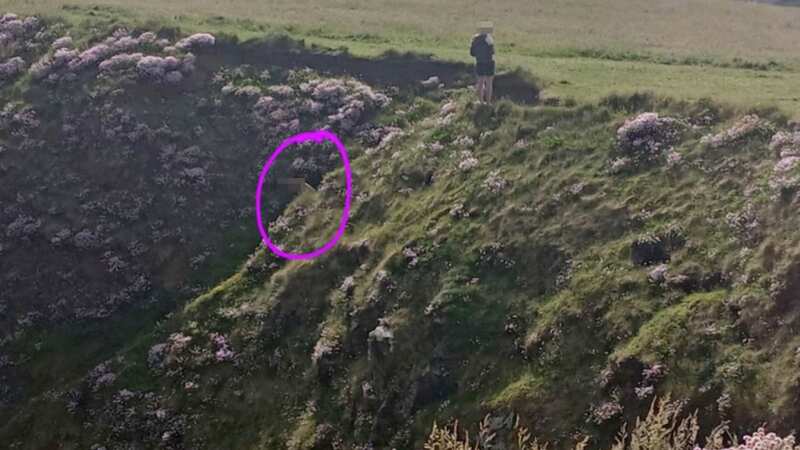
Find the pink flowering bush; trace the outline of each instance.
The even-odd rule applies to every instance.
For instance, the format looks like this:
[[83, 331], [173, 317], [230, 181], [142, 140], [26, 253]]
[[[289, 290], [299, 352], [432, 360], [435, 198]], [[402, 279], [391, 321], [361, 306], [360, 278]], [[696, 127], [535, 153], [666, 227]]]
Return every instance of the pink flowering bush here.
[[782, 175], [790, 171], [796, 167], [800, 161], [800, 156], [787, 156], [780, 159], [775, 165], [773, 169], [774, 173], [778, 175]]
[[775, 155], [778, 158], [796, 157], [800, 156], [800, 132], [791, 132], [779, 131], [770, 139], [769, 148]]
[[676, 119], [668, 117], [662, 117], [655, 113], [650, 112], [641, 114], [628, 120], [617, 130], [617, 146], [624, 156], [629, 157], [640, 163], [654, 160], [660, 157], [669, 146], [678, 142], [682, 132], [686, 127], [684, 123]]
[[468, 150], [463, 150], [460, 155], [460, 160], [458, 163], [458, 167], [461, 172], [468, 172], [477, 167], [479, 163], [478, 159], [474, 157], [472, 152]]
[[[300, 83], [296, 88], [288, 85], [273, 86], [269, 88], [270, 95], [259, 97], [253, 108], [254, 117], [257, 123], [265, 129], [265, 133], [280, 134], [298, 131], [302, 118], [310, 118], [319, 121], [313, 128], [333, 128], [344, 133], [357, 131], [356, 127], [363, 123], [368, 114], [386, 106], [390, 100], [386, 95], [374, 91], [369, 86], [354, 80], [330, 78], [328, 79], [314, 79]], [[229, 81], [223, 88], [223, 94], [239, 94], [241, 87], [237, 87], [233, 81]], [[253, 86], [253, 96], [260, 96], [260, 89]]]
[[190, 50], [204, 48], [214, 46], [216, 42], [216, 40], [214, 36], [208, 33], [198, 33], [187, 37], [179, 41], [175, 44], [175, 47], [181, 50]]
[[212, 333], [209, 337], [215, 350], [214, 355], [216, 361], [220, 362], [232, 360], [235, 356], [235, 354], [230, 347], [226, 337], [224, 335], [216, 333]]
[[508, 186], [508, 182], [505, 178], [501, 176], [499, 170], [491, 171], [483, 183], [482, 186], [490, 192], [494, 194], [498, 194], [505, 190]]
[[33, 218], [33, 217], [25, 215], [20, 215], [6, 227], [6, 236], [12, 238], [17, 238], [28, 237], [37, 232], [42, 225], [42, 220]]
[[454, 140], [452, 144], [457, 147], [464, 148], [470, 148], [474, 146], [475, 144], [475, 140], [468, 136], [462, 136]]
[[739, 211], [733, 213], [729, 213], [725, 218], [728, 225], [735, 234], [738, 239], [747, 245], [753, 245], [760, 241], [762, 234], [762, 224], [755, 207], [749, 202], [746, 206]]
[[773, 136], [769, 145], [769, 149], [775, 154], [778, 160], [773, 167], [773, 171], [768, 183], [770, 188], [773, 192], [773, 198], [779, 198], [789, 196], [793, 194], [800, 188], [800, 175], [796, 169], [800, 166], [800, 133], [796, 132], [778, 132]]
[[64, 48], [68, 49], [73, 47], [73, 38], [69, 36], [65, 36], [54, 40], [50, 47], [54, 50], [62, 49]]
[[9, 40], [13, 40], [31, 36], [41, 28], [41, 22], [38, 18], [33, 16], [21, 19], [15, 14], [7, 13], [0, 17], [0, 34], [7, 36]]
[[[774, 433], [768, 432], [763, 428], [759, 428], [756, 432], [743, 438], [744, 443], [731, 447], [726, 448], [723, 450], [798, 450], [800, 447], [796, 445], [794, 436], [792, 435], [782, 438]], [[696, 450], [700, 448], [696, 446]]]
[[26, 63], [24, 59], [20, 57], [13, 57], [0, 64], [0, 81], [3, 81], [13, 79], [24, 71], [26, 67]]
[[142, 53], [124, 53], [113, 56], [99, 64], [99, 71], [116, 71], [128, 69], [135, 67], [144, 56]]
[[705, 137], [700, 141], [712, 148], [718, 148], [730, 145], [752, 137], [763, 136], [768, 136], [772, 134], [774, 128], [766, 120], [762, 120], [758, 115], [751, 114], [743, 117], [733, 124], [733, 126], [714, 135]]
[[667, 152], [666, 159], [666, 164], [668, 168], [675, 168], [681, 165], [683, 161], [683, 155], [672, 149]]
[[77, 51], [64, 48], [59, 48], [51, 55], [45, 55], [28, 69], [30, 74], [35, 80], [49, 78], [52, 80], [58, 80], [57, 72], [65, 68], [79, 56]]
[[602, 424], [612, 419], [621, 415], [623, 411], [623, 406], [616, 401], [606, 401], [597, 406], [592, 409], [590, 419], [593, 422], [597, 424]]
[[120, 29], [104, 40], [82, 51], [74, 50], [71, 36], [64, 36], [54, 41], [51, 45], [53, 53], [45, 55], [30, 67], [29, 72], [34, 79], [47, 81], [53, 83], [75, 79], [80, 72], [92, 68], [97, 68], [99, 72], [110, 78], [120, 73], [134, 69], [140, 80], [166, 84], [178, 84], [190, 73], [194, 71], [195, 55], [188, 53], [178, 56], [169, 56], [147, 55], [136, 50], [158, 50], [162, 47], [155, 34], [151, 32], [142, 33], [137, 37], [131, 36], [127, 30]]

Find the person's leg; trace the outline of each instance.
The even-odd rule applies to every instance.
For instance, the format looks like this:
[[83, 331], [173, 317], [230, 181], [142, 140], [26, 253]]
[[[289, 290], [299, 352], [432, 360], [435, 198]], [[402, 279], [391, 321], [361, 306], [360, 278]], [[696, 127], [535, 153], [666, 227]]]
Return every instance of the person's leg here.
[[482, 101], [483, 95], [483, 77], [479, 76], [476, 76], [475, 91], [479, 101]]
[[486, 101], [487, 103], [491, 103], [493, 100], [493, 82], [494, 76], [488, 76], [490, 77], [486, 77], [485, 86], [484, 93], [485, 91]]

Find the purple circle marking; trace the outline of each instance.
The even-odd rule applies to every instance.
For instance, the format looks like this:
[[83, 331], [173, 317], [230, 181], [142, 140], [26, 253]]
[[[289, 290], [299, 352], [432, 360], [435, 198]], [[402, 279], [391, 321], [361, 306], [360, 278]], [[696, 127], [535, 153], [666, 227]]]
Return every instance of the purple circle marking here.
[[[270, 156], [259, 177], [255, 197], [257, 225], [263, 242], [276, 256], [291, 260], [306, 260], [313, 259], [322, 255], [334, 247], [343, 235], [349, 219], [352, 191], [352, 174], [346, 148], [336, 135], [326, 130], [320, 130], [297, 134], [285, 139]], [[331, 239], [321, 247], [308, 253], [292, 253], [286, 252], [277, 246], [270, 240], [265, 228], [261, 211], [263, 185], [270, 169], [279, 155], [292, 144], [299, 144], [308, 141], [319, 143], [330, 140], [336, 147], [342, 160], [345, 172], [346, 188], [345, 204], [340, 219], [338, 229]]]

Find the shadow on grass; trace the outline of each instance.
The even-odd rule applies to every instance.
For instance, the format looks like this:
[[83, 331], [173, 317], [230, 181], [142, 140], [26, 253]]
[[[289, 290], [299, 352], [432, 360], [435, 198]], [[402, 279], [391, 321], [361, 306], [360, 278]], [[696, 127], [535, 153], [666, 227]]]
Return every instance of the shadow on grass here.
[[[278, 66], [288, 69], [310, 68], [324, 75], [335, 76], [350, 75], [372, 85], [385, 86], [394, 86], [407, 91], [422, 92], [422, 81], [435, 75], [447, 88], [461, 88], [471, 86], [474, 80], [473, 65], [465, 63], [437, 60], [430, 55], [389, 51], [375, 58], [353, 56], [345, 49], [327, 49], [316, 46], [306, 46], [304, 42], [284, 36], [271, 36], [241, 43], [234, 37], [223, 35], [213, 50], [220, 65], [233, 66], [248, 64], [255, 66]], [[495, 80], [496, 97], [524, 104], [535, 104], [539, 98], [539, 89], [532, 75], [518, 68], [512, 71], [498, 74]]]

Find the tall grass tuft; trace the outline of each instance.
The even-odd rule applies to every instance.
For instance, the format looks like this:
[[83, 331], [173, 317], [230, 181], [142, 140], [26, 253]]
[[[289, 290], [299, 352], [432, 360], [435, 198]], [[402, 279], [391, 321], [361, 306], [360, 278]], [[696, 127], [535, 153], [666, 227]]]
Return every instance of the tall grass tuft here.
[[[726, 441], [735, 447], [737, 442], [736, 438], [729, 433], [727, 424], [723, 423], [713, 429], [706, 438], [704, 447], [698, 443], [699, 427], [696, 411], [688, 416], [682, 413], [682, 406], [680, 402], [672, 401], [667, 397], [654, 399], [646, 415], [637, 419], [633, 427], [623, 425], [615, 442], [609, 450], [724, 450]], [[470, 437], [469, 431], [460, 429], [457, 421], [450, 427], [441, 427], [435, 424], [424, 446], [425, 450], [484, 450], [496, 448], [502, 448], [510, 450], [547, 450], [550, 445], [533, 437], [527, 428], [521, 424], [517, 418], [506, 442], [500, 442], [496, 431], [491, 428], [490, 416], [486, 417], [479, 425], [474, 439]], [[586, 450], [589, 440], [587, 436], [574, 445], [574, 450]]]

